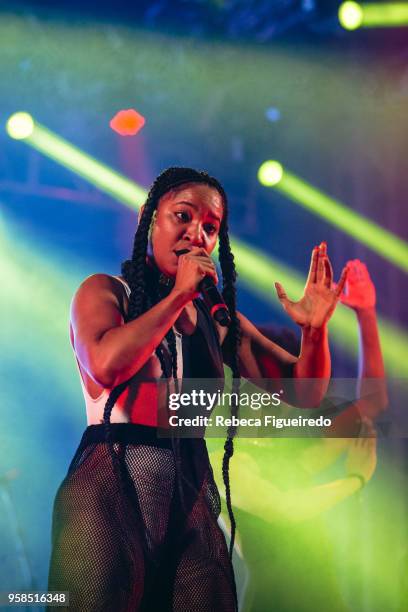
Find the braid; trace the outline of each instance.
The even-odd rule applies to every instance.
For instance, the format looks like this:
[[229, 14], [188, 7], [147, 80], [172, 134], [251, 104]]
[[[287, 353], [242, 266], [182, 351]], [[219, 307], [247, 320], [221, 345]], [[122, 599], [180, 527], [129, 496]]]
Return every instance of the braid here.
[[[238, 350], [240, 342], [240, 325], [236, 310], [236, 291], [235, 287], [236, 275], [233, 255], [231, 251], [228, 235], [227, 211], [227, 198], [224, 190], [218, 181], [204, 172], [191, 169], [174, 167], [167, 170], [157, 177], [149, 192], [135, 236], [132, 257], [122, 264], [122, 274], [130, 289], [130, 296], [126, 323], [138, 317], [160, 299], [156, 287], [149, 286], [146, 259], [149, 236], [153, 217], [159, 201], [164, 194], [185, 183], [204, 183], [216, 189], [222, 197], [225, 209], [219, 235], [219, 259], [223, 280], [223, 295], [231, 316], [231, 324], [225, 341], [229, 345], [232, 359], [233, 391], [239, 393], [240, 377], [238, 362]], [[232, 508], [229, 474], [229, 463], [234, 451], [233, 440], [236, 433], [236, 427], [228, 427], [222, 470], [226, 493], [227, 506], [231, 525], [230, 557], [232, 558], [236, 528], [236, 524]], [[122, 470], [118, 456], [113, 447], [110, 426], [110, 418], [113, 407], [120, 396], [130, 383], [130, 379], [115, 387], [111, 392], [105, 406], [103, 421], [115, 471], [120, 476]], [[177, 351], [175, 333], [171, 329], [165, 334], [171, 356], [171, 372], [168, 372], [161, 344], [157, 347], [155, 352], [160, 362], [163, 374], [167, 379], [173, 376], [178, 391], [177, 368]], [[181, 493], [181, 468], [179, 440], [172, 439], [179, 489]], [[239, 405], [237, 401], [231, 404], [231, 415], [237, 415]]]
[[[175, 464], [179, 496], [183, 509], [185, 509], [185, 505], [182, 484], [182, 473], [180, 449], [180, 441], [178, 437], [176, 438], [172, 435], [172, 443], [172, 448], [175, 460]], [[171, 327], [166, 336], [166, 338], [172, 359], [172, 375], [174, 380], [176, 393], [179, 394], [178, 373], [177, 352], [176, 337], [172, 328]], [[172, 429], [172, 434], [174, 433]]]
[[[132, 255], [132, 259], [125, 261], [122, 265], [122, 273], [131, 290], [129, 301], [128, 312], [126, 320], [129, 321], [137, 317], [144, 311], [146, 295], [145, 291], [146, 281], [146, 255], [148, 239], [148, 235], [153, 213], [157, 205], [153, 198], [148, 197], [135, 235]], [[110, 394], [104, 408], [103, 422], [105, 426], [105, 436], [109, 446], [115, 469], [118, 465], [118, 458], [111, 442], [110, 419], [112, 410], [117, 400], [131, 382], [127, 380], [111, 390]]]
[[[238, 416], [239, 404], [239, 399], [240, 381], [240, 374], [238, 356], [238, 351], [241, 337], [239, 320], [237, 316], [236, 307], [236, 292], [235, 283], [237, 274], [235, 268], [234, 257], [231, 251], [228, 233], [227, 208], [227, 203], [225, 199], [225, 210], [222, 225], [221, 223], [219, 238], [219, 259], [223, 280], [223, 288], [222, 292], [225, 302], [228, 307], [231, 318], [231, 324], [227, 336], [224, 341], [230, 349], [232, 372], [232, 379], [231, 416], [235, 417]], [[234, 452], [234, 448], [233, 439], [236, 434], [236, 427], [232, 425], [227, 429], [227, 439], [224, 446], [224, 453], [222, 465], [222, 469], [223, 479], [226, 491], [226, 502], [231, 525], [230, 558], [232, 558], [236, 529], [236, 522], [232, 508], [230, 484], [229, 469], [230, 460]]]
[[[131, 260], [125, 261], [122, 265], [122, 273], [131, 290], [126, 321], [133, 320], [143, 313], [147, 305], [146, 282], [146, 256], [149, 231], [154, 211], [157, 206], [157, 201], [152, 197], [148, 197], [135, 235], [132, 256]], [[119, 482], [122, 482], [122, 465], [112, 443], [112, 438], [110, 424], [110, 419], [113, 407], [120, 396], [130, 384], [130, 379], [112, 389], [104, 408], [103, 421], [105, 428], [105, 438], [108, 444], [113, 464], [114, 470], [119, 477]], [[156, 354], [161, 351], [156, 350]]]

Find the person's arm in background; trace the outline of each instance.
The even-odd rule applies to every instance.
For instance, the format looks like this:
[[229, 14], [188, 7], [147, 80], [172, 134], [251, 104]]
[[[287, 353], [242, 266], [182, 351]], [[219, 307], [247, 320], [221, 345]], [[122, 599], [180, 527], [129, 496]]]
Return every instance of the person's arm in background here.
[[[254, 445], [254, 456], [239, 454], [240, 465], [234, 467], [234, 461], [231, 462], [231, 482], [236, 484], [234, 488], [234, 505], [259, 516], [269, 508], [269, 520], [283, 519], [292, 522], [297, 522], [319, 515], [359, 490], [363, 481], [368, 482], [374, 473], [376, 462], [376, 443], [375, 432], [369, 420], [365, 418], [378, 413], [379, 402], [360, 397], [360, 392], [364, 393], [364, 379], [378, 378], [383, 391], [380, 398], [385, 408], [387, 398], [384, 377], [384, 369], [375, 311], [375, 289], [365, 265], [357, 261], [351, 261], [347, 263], [348, 270], [345, 293], [340, 295], [340, 300], [355, 311], [359, 325], [360, 342], [359, 349], [358, 394], [357, 407], [363, 416], [363, 422], [360, 438], [332, 438], [320, 439], [312, 446], [304, 450], [301, 459], [311, 475], [319, 473], [333, 463], [348, 449], [345, 467], [346, 471], [345, 477], [334, 481], [304, 489], [282, 491], [268, 480], [261, 477], [256, 462], [256, 449]], [[270, 335], [264, 326], [263, 333], [278, 344], [280, 343], [275, 331]], [[262, 500], [257, 498], [251, 491], [261, 491]], [[355, 474], [359, 474], [363, 480], [361, 481]]]
[[347, 262], [348, 273], [344, 289], [340, 296], [340, 301], [355, 312], [357, 318], [359, 330], [359, 366], [357, 395], [358, 399], [357, 404], [361, 414], [373, 419], [387, 407], [388, 399], [385, 378], [385, 371], [378, 328], [376, 310], [376, 291], [365, 264], [358, 259]]
[[[344, 290], [340, 295], [340, 301], [355, 312], [358, 324], [359, 334], [358, 374], [356, 394], [356, 400], [353, 405], [363, 417], [367, 417], [374, 420], [377, 415], [387, 407], [388, 399], [385, 378], [385, 372], [376, 315], [376, 290], [365, 264], [358, 260], [347, 261], [348, 272], [345, 284]], [[323, 448], [318, 444], [308, 448], [304, 452], [304, 459], [310, 473], [318, 473], [330, 465], [346, 450], [350, 443], [350, 438], [327, 438], [323, 443]], [[348, 415], [346, 410], [339, 418], [345, 421]], [[343, 424], [342, 428], [347, 428], [347, 424]]]
[[[241, 452], [237, 444], [237, 458], [230, 463], [230, 471], [231, 487], [234, 506], [266, 521], [274, 524], [279, 523], [298, 523], [314, 518], [360, 490], [364, 483], [370, 481], [376, 466], [376, 443], [375, 432], [367, 420], [363, 425], [363, 437], [351, 440], [345, 466], [345, 473], [344, 477], [319, 485], [303, 488], [285, 490], [281, 489], [268, 479], [260, 475], [260, 468], [256, 459], [257, 448], [254, 443], [253, 453]], [[213, 466], [215, 478], [218, 483], [222, 482], [221, 470], [223, 450], [211, 451], [211, 462]], [[223, 496], [223, 487], [219, 490]]]

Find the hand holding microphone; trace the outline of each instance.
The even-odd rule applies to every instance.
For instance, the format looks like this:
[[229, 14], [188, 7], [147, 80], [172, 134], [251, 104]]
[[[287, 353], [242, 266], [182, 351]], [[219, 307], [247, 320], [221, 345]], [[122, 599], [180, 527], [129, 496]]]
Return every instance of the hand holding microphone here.
[[179, 261], [175, 285], [175, 288], [183, 292], [187, 292], [191, 294], [191, 299], [197, 297], [200, 291], [204, 300], [208, 307], [213, 318], [222, 326], [228, 326], [231, 322], [229, 311], [220, 293], [217, 288], [218, 279], [214, 263], [203, 248], [193, 247], [191, 250], [187, 249], [183, 249], [176, 251]]

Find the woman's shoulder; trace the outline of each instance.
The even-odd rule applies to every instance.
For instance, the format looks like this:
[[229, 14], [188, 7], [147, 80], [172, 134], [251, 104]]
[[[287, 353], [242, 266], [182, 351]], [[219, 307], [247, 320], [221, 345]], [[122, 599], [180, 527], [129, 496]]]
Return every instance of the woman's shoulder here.
[[103, 273], [97, 273], [89, 276], [82, 282], [72, 299], [70, 311], [70, 321], [74, 326], [78, 325], [80, 321], [85, 321], [88, 328], [90, 319], [95, 323], [118, 321], [118, 317], [125, 318], [127, 314], [128, 302], [128, 298], [127, 291], [122, 281], [117, 277]]
[[128, 298], [129, 294], [129, 288], [123, 278], [104, 273], [94, 273], [83, 280], [74, 295], [72, 301], [72, 305], [95, 300], [99, 301], [103, 299], [109, 301], [113, 299], [122, 303], [124, 297]]
[[81, 291], [86, 291], [111, 290], [115, 292], [119, 290], [122, 292], [124, 287], [128, 287], [126, 281], [120, 276], [116, 276], [105, 273], [94, 273], [83, 280], [78, 289], [77, 293]]

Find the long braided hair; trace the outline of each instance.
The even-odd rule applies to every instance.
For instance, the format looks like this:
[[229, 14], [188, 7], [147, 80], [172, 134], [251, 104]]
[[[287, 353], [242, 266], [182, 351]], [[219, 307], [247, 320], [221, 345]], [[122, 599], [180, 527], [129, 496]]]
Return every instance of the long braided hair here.
[[[224, 212], [219, 233], [219, 261], [221, 269], [223, 286], [222, 293], [231, 317], [231, 322], [225, 342], [228, 346], [231, 362], [233, 382], [233, 401], [231, 405], [231, 416], [237, 416], [239, 403], [237, 399], [239, 391], [240, 377], [238, 362], [238, 351], [240, 340], [240, 326], [236, 311], [236, 272], [228, 234], [228, 205], [226, 193], [220, 183], [214, 178], [204, 172], [182, 167], [172, 167], [161, 173], [154, 182], [148, 194], [135, 236], [131, 259], [122, 263], [122, 274], [130, 289], [130, 295], [126, 322], [133, 320], [145, 312], [161, 299], [158, 282], [152, 282], [152, 276], [146, 260], [150, 232], [160, 198], [166, 193], [186, 183], [204, 183], [216, 189], [223, 198]], [[231, 525], [230, 555], [232, 559], [236, 528], [236, 524], [232, 508], [229, 472], [229, 463], [234, 451], [233, 440], [237, 428], [230, 426], [227, 431], [222, 468], [223, 478], [225, 486], [227, 507]], [[119, 478], [123, 477], [124, 468], [113, 445], [110, 424], [110, 416], [115, 403], [130, 383], [129, 379], [112, 389], [105, 405], [103, 419], [106, 440], [109, 446], [114, 468]], [[174, 331], [171, 327], [165, 336], [171, 356], [171, 372], [166, 362], [161, 344], [156, 348], [155, 352], [160, 362], [165, 379], [173, 377], [177, 388], [177, 351]], [[181, 488], [180, 459], [177, 444], [173, 449], [179, 486]]]

